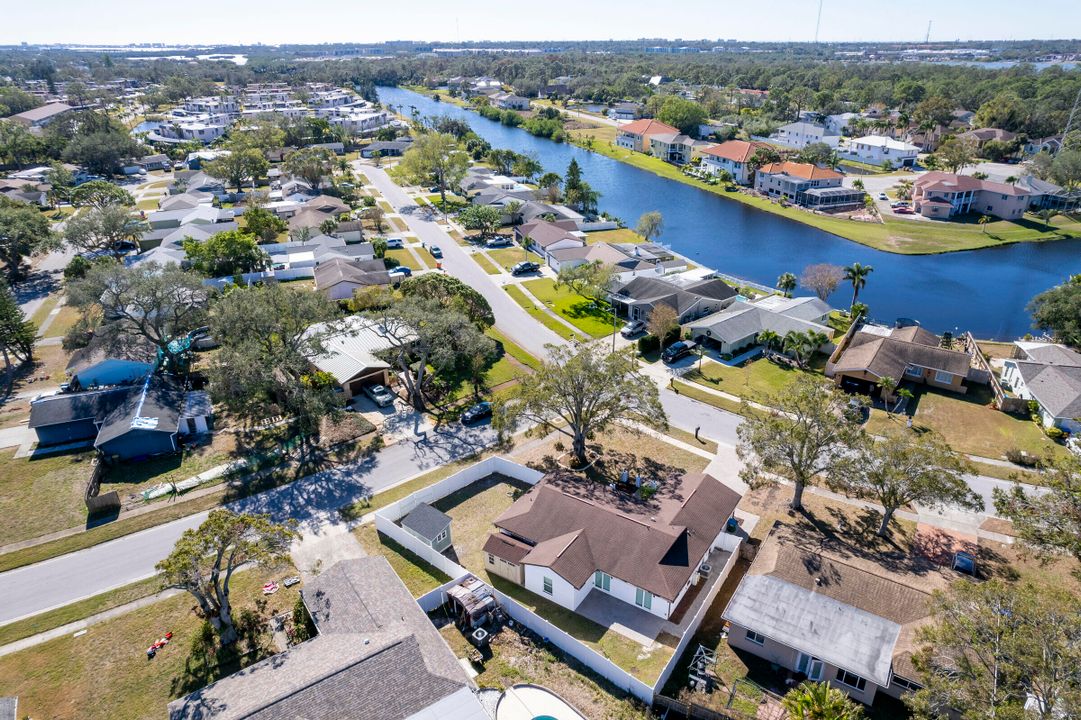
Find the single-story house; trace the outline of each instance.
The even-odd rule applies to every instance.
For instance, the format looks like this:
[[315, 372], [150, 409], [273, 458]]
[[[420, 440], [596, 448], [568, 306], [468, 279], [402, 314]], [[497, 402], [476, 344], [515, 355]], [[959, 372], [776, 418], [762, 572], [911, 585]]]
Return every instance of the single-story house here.
[[39, 183], [16, 179], [0, 179], [0, 194], [9, 199], [34, 205], [43, 208], [47, 208], [51, 205], [48, 193], [50, 186], [46, 183]]
[[735, 290], [719, 279], [710, 278], [681, 283], [674, 278], [657, 278], [639, 276], [619, 285], [609, 294], [618, 314], [630, 320], [647, 320], [654, 307], [662, 303], [676, 310], [678, 321], [683, 324], [724, 309], [736, 301], [737, 295]]
[[357, 220], [345, 220], [340, 222], [333, 233], [333, 235], [342, 239], [349, 243], [354, 243], [361, 242], [364, 236], [362, 222]]
[[401, 519], [400, 523], [402, 528], [415, 537], [438, 552], [442, 552], [452, 545], [451, 530], [451, 520], [449, 516], [428, 504], [422, 502]]
[[1005, 143], [1011, 142], [1017, 137], [1015, 133], [997, 128], [978, 128], [961, 133], [958, 137], [959, 140], [973, 142], [978, 149], [982, 149], [985, 144], [992, 140]]
[[477, 689], [448, 645], [383, 556], [341, 560], [305, 584], [300, 596], [317, 630], [316, 636], [168, 704], [168, 720], [338, 720], [342, 718], [377, 718], [381, 720], [488, 720], [488, 715], [474, 693]]
[[726, 142], [707, 147], [701, 151], [702, 168], [715, 175], [723, 171], [728, 172], [736, 183], [742, 185], [750, 185], [753, 181], [753, 169], [747, 164], [759, 149], [771, 149], [770, 144], [763, 142], [750, 142], [739, 140], [731, 140]]
[[649, 152], [651, 148], [651, 136], [656, 135], [679, 135], [678, 129], [654, 119], [642, 119], [620, 126], [617, 130], [616, 145], [620, 147], [638, 152]]
[[215, 197], [213, 194], [199, 191], [192, 191], [179, 194], [167, 195], [161, 198], [158, 203], [159, 211], [170, 211], [192, 209], [203, 205], [210, 206], [213, 204]]
[[333, 216], [315, 209], [310, 209], [306, 208], [293, 215], [288, 221], [290, 236], [296, 237], [306, 229], [312, 234], [317, 234], [321, 232], [320, 226], [329, 219], [333, 219]]
[[1045, 428], [1055, 427], [1072, 434], [1081, 434], [1081, 353], [1058, 344], [1026, 341], [1017, 341], [1015, 345], [1015, 357], [1003, 361], [1002, 382], [1020, 398], [1037, 402], [1041, 421]]
[[162, 229], [177, 228], [191, 224], [210, 225], [231, 222], [235, 216], [233, 209], [216, 208], [212, 206], [202, 204], [192, 208], [147, 213], [147, 222], [151, 229]]
[[174, 182], [169, 188], [169, 193], [174, 194], [198, 192], [209, 193], [220, 199], [227, 194], [223, 180], [213, 177], [202, 171], [193, 170], [175, 172], [173, 176]]
[[615, 104], [607, 110], [607, 116], [613, 120], [630, 122], [640, 118], [644, 107], [640, 103], [628, 102], [621, 102]]
[[879, 691], [894, 697], [920, 688], [912, 658], [918, 646], [917, 630], [931, 620], [931, 592], [957, 580], [957, 575], [911, 553], [892, 562], [888, 566], [853, 553], [824, 535], [776, 523], [757, 551], [757, 555], [729, 601], [721, 616], [731, 624], [727, 643], [737, 651], [749, 653], [815, 682], [824, 682], [843, 691], [856, 700], [870, 705]]
[[564, 205], [547, 203], [536, 201], [528, 201], [522, 205], [518, 212], [520, 222], [526, 224], [536, 220], [548, 220], [555, 221], [566, 220], [573, 221], [578, 227], [585, 220], [584, 216]]
[[572, 221], [566, 220], [551, 222], [543, 220], [538, 220], [514, 227], [514, 235], [516, 242], [541, 255], [547, 261], [551, 253], [560, 250], [570, 248], [579, 248], [585, 245], [584, 233], [578, 231], [577, 224]]
[[309, 360], [317, 370], [330, 373], [338, 384], [346, 400], [360, 394], [364, 385], [375, 384], [389, 385], [391, 374], [391, 365], [376, 355], [390, 349], [393, 345], [377, 322], [360, 316], [352, 315], [337, 321], [315, 324], [307, 330], [305, 337], [321, 344], [321, 352], [311, 352]]
[[694, 340], [717, 348], [718, 352], [733, 354], [758, 343], [758, 334], [770, 330], [782, 338], [792, 332], [818, 332], [832, 340], [835, 331], [824, 322], [832, 309], [825, 303], [817, 298], [792, 298], [780, 303], [737, 302], [719, 312], [689, 323], [689, 329]]
[[32, 129], [45, 127], [53, 121], [74, 110], [73, 106], [60, 102], [53, 102], [9, 116], [7, 120], [13, 121]]
[[651, 256], [641, 256], [635, 253], [636, 245], [628, 243], [614, 243], [600, 242], [582, 246], [555, 250], [547, 255], [548, 263], [556, 272], [587, 263], [597, 262], [614, 268], [616, 279], [621, 282], [627, 282], [634, 277], [641, 275], [650, 275], [659, 276], [688, 269], [686, 261], [674, 258], [659, 260]]
[[827, 364], [825, 373], [844, 389], [867, 395], [879, 393], [878, 382], [882, 377], [890, 377], [899, 382], [914, 382], [957, 393], [968, 392], [964, 383], [973, 367], [971, 356], [966, 352], [942, 347], [942, 338], [918, 326], [894, 328], [866, 323], [862, 325], [842, 347], [837, 359]]
[[212, 409], [208, 394], [202, 391], [186, 391], [164, 376], [149, 374], [141, 383], [95, 391], [64, 393], [39, 399], [31, 403], [29, 427], [35, 430], [41, 446], [93, 440], [94, 447], [107, 457], [123, 460], [177, 451], [179, 436], [208, 432], [212, 419]]
[[380, 157], [399, 157], [412, 147], [412, 138], [408, 137], [404, 137], [391, 141], [375, 141], [363, 147], [360, 151], [361, 158], [374, 158], [377, 152]]
[[873, 165], [881, 166], [888, 161], [893, 167], [911, 167], [915, 164], [919, 151], [915, 145], [884, 136], [872, 135], [850, 140], [847, 147], [847, 156], [857, 161]]
[[350, 207], [345, 202], [338, 198], [326, 195], [319, 195], [304, 203], [305, 209], [317, 211], [336, 218], [350, 211]]
[[571, 475], [556, 473], [542, 479], [495, 520], [496, 531], [490, 535], [483, 548], [489, 570], [573, 611], [593, 592], [607, 595], [667, 620], [697, 579], [703, 563], [720, 542], [727, 522], [741, 498], [739, 494], [708, 474], [689, 474], [660, 485], [650, 500], [638, 500], [634, 494], [581, 480]]
[[390, 279], [383, 260], [354, 261], [341, 258], [334, 258], [317, 265], [314, 272], [315, 288], [333, 300], [342, 300], [351, 299], [357, 290], [366, 287], [390, 284]]
[[142, 359], [114, 357], [108, 354], [104, 349], [92, 343], [88, 346], [77, 350], [72, 355], [66, 369], [72, 388], [76, 390], [129, 384], [147, 376], [154, 368], [153, 353], [148, 351]]
[[167, 154], [153, 154], [141, 158], [136, 162], [140, 167], [148, 171], [159, 171], [172, 169], [172, 162]]
[[1029, 206], [1032, 192], [1020, 186], [978, 179], [972, 176], [936, 171], [925, 173], [914, 181], [912, 193], [913, 209], [927, 218], [947, 219], [956, 215], [974, 213], [1010, 220], [1020, 219]]

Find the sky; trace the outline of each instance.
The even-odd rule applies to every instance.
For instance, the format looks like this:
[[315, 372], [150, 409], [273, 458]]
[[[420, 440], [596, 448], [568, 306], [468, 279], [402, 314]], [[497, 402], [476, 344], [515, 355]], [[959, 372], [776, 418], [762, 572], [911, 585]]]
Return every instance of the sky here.
[[[644, 37], [687, 40], [730, 38], [748, 41], [813, 41], [819, 4], [814, 0], [669, 0], [543, 0], [534, 4], [517, 0], [412, 0], [402, 3], [383, 0], [325, 0], [311, 4], [294, 0], [269, 0], [188, 4], [157, 0], [52, 0], [40, 3], [15, 0], [0, 0], [0, 44], [34, 43], [120, 44], [149, 42], [187, 44], [275, 44], [341, 42], [371, 43], [392, 40], [445, 41], [523, 40], [528, 41], [635, 39]], [[819, 37], [821, 41], [922, 40], [932, 19], [931, 41], [1081, 38], [1081, 0], [823, 0]]]

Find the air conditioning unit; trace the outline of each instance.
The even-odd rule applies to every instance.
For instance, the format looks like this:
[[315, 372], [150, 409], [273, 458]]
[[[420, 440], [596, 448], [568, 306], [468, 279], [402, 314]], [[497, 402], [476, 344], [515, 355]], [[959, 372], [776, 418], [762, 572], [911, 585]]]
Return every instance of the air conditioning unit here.
[[708, 563], [702, 563], [698, 571], [698, 575], [700, 576], [702, 580], [708, 579], [711, 573], [712, 569], [711, 565]]

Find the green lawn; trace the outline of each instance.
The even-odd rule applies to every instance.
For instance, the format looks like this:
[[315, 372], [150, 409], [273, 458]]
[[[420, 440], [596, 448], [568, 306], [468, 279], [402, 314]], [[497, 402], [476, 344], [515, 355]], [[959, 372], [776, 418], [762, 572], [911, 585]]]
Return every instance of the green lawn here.
[[521, 363], [535, 370], [540, 368], [541, 364], [533, 355], [515, 343], [494, 327], [487, 329], [486, 334], [493, 339], [502, 344], [504, 351], [513, 357]]
[[708, 393], [696, 385], [676, 380], [670, 385], [677, 393], [701, 402], [735, 414], [745, 415], [749, 412], [755, 412], [741, 403]]
[[421, 260], [429, 269], [433, 269], [436, 267], [437, 261], [426, 247], [416, 247], [412, 249], [420, 256]]
[[696, 370], [686, 374], [685, 379], [753, 401], [760, 402], [768, 395], [777, 395], [784, 387], [803, 374], [813, 374], [820, 377], [827, 358], [823, 355], [816, 355], [811, 364], [811, 369], [807, 371], [772, 362], [762, 357], [749, 361], [741, 367], [733, 367], [707, 360], [702, 365], [701, 371]]
[[530, 299], [526, 297], [523, 291], [515, 285], [507, 285], [503, 288], [512, 298], [519, 305], [529, 314], [564, 339], [573, 340], [581, 339], [578, 334], [540, 308], [536, 307]]
[[613, 331], [613, 322], [612, 315], [606, 309], [599, 307], [592, 301], [574, 292], [566, 287], [557, 288], [554, 281], [548, 278], [541, 278], [522, 283], [530, 293], [555, 312], [583, 332], [595, 338], [611, 335]]
[[395, 212], [393, 208], [390, 203], [384, 200], [378, 200], [377, 205], [387, 213], [391, 213]]
[[68, 305], [63, 305], [44, 334], [44, 337], [62, 337], [76, 324], [81, 317], [81, 312], [77, 309]]
[[591, 232], [587, 233], [586, 239], [589, 244], [601, 242], [618, 243], [632, 243], [637, 244], [645, 242], [644, 238], [633, 230], [628, 228], [617, 228], [619, 229]]
[[390, 217], [385, 220], [398, 232], [407, 232], [409, 229], [407, 223], [402, 218], [396, 217]]
[[159, 206], [159, 198], [155, 197], [153, 198], [145, 198], [137, 201], [136, 206], [138, 209], [146, 211], [157, 211]]
[[83, 524], [87, 518], [83, 496], [92, 472], [90, 452], [60, 454], [32, 460], [28, 458], [14, 459], [15, 447], [0, 452], [0, 516], [6, 519], [0, 526], [0, 546], [20, 541]]
[[472, 254], [472, 258], [489, 274], [501, 274], [502, 270], [483, 252], [477, 252]]
[[56, 307], [60, 300], [60, 295], [54, 292], [45, 298], [34, 313], [30, 316], [29, 321], [33, 323], [39, 329], [52, 310]]
[[509, 272], [518, 262], [529, 261], [540, 262], [540, 258], [536, 255], [519, 246], [520, 247], [513, 247], [496, 249], [487, 251], [489, 258], [497, 264]]
[[407, 249], [390, 249], [386, 251], [386, 257], [391, 258], [398, 261], [400, 265], [407, 267], [414, 271], [418, 271], [424, 269], [413, 254]]
[[352, 532], [368, 555], [381, 555], [385, 557], [397, 575], [414, 597], [419, 597], [452, 579], [448, 575], [423, 560], [388, 537], [379, 533], [373, 524], [369, 523], [358, 527]]
[[728, 192], [723, 185], [713, 185], [682, 173], [680, 169], [658, 158], [624, 149], [606, 142], [594, 142], [591, 150], [670, 179], [685, 183], [739, 202], [801, 222], [859, 243], [885, 251], [903, 254], [930, 254], [968, 250], [1020, 242], [1050, 241], [1081, 236], [1081, 221], [1075, 217], [1059, 216], [1051, 220], [1052, 228], [1048, 230], [1041, 221], [1027, 217], [1019, 221], [994, 221], [982, 228], [974, 222], [935, 222], [886, 218], [884, 223], [871, 223], [815, 214], [790, 206], [784, 207], [767, 199], [741, 192]]

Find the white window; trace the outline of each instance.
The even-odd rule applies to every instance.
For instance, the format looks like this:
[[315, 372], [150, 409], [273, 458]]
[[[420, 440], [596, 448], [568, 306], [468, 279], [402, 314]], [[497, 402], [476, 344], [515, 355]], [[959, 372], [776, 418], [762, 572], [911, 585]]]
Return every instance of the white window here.
[[866, 679], [842, 669], [838, 671], [836, 678], [837, 682], [861, 692], [865, 690], [866, 684]]
[[759, 633], [751, 630], [746, 630], [746, 639], [750, 642], [759, 645], [764, 645], [765, 637]]
[[611, 576], [599, 570], [595, 572], [594, 581], [595, 587], [610, 592]]
[[433, 542], [438, 543], [444, 541], [448, 536], [448, 529], [445, 529], [439, 533]]
[[543, 577], [543, 592], [546, 594], [553, 595], [553, 583], [552, 579], [548, 577]]
[[934, 378], [936, 382], [944, 384], [952, 384], [953, 379], [954, 375], [950, 373], [941, 371], [936, 371]]
[[652, 599], [652, 595], [651, 593], [640, 588], [636, 588], [635, 604], [645, 609], [651, 609]]
[[799, 656], [797, 664], [797, 671], [803, 674], [811, 681], [821, 681], [824, 666], [822, 661], [815, 657], [802, 653]]

